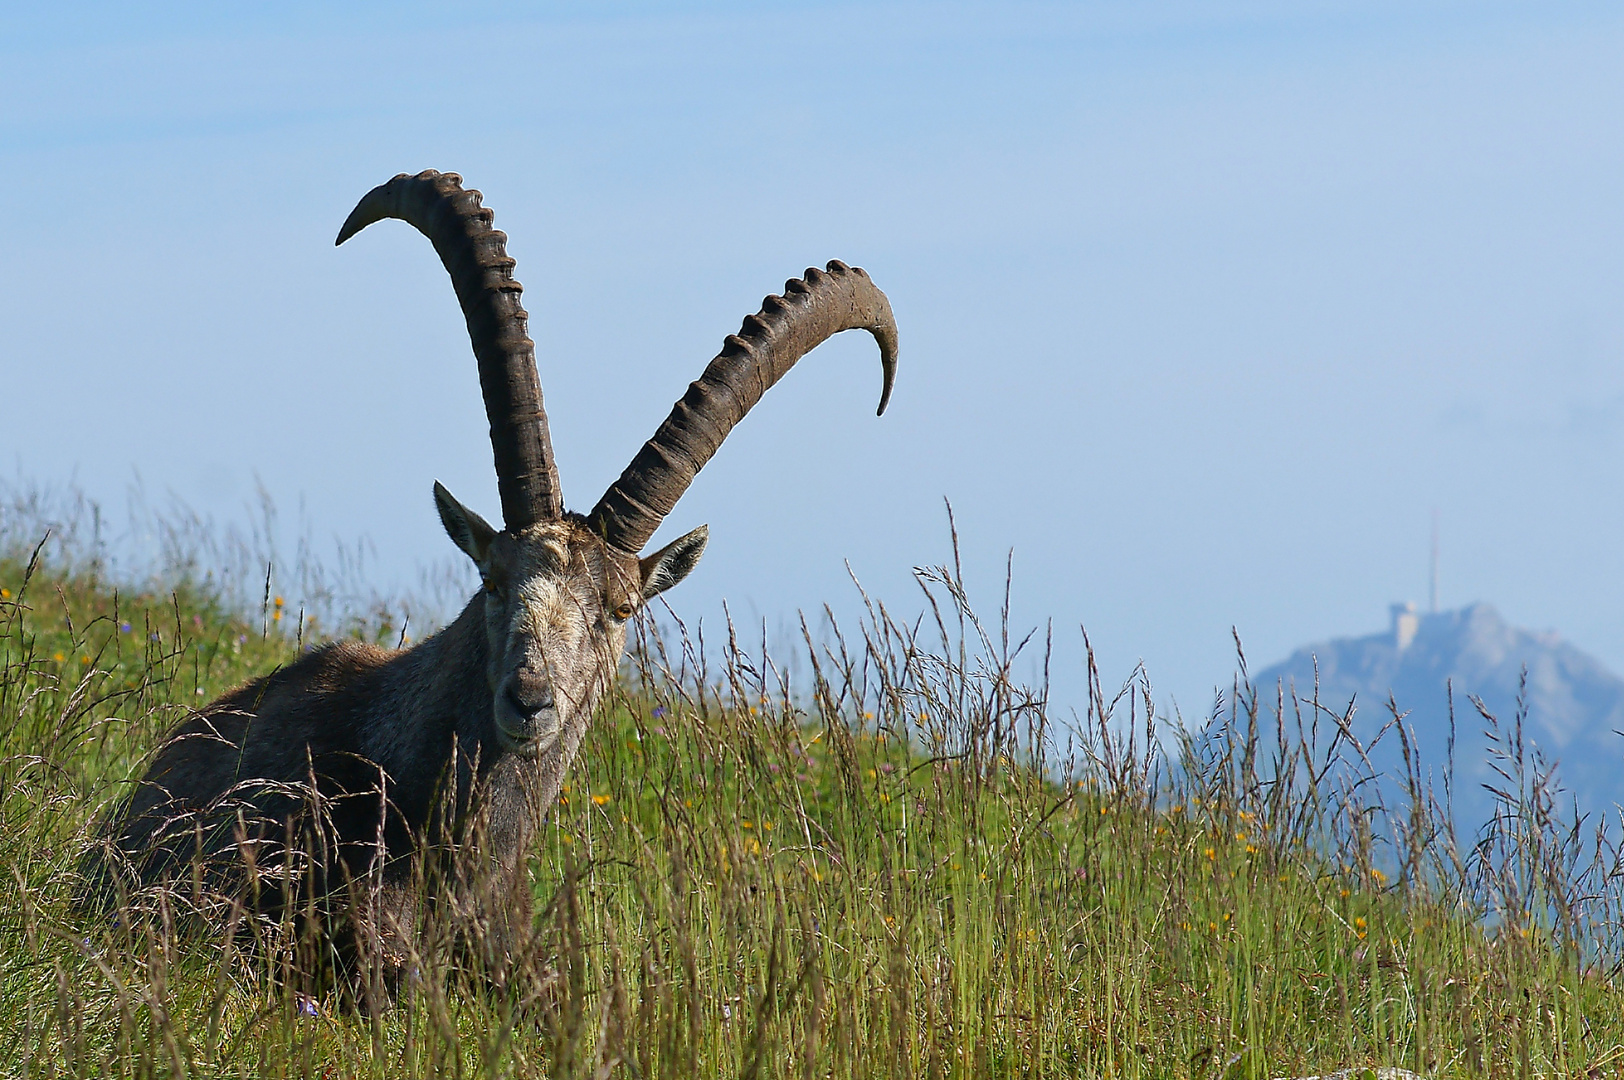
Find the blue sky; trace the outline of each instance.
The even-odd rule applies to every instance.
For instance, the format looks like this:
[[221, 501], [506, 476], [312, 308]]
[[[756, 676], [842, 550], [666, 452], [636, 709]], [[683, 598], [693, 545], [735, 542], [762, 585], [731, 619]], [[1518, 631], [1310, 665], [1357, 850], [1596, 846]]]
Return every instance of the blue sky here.
[[879, 369], [867, 340], [832, 340], [768, 396], [691, 489], [660, 537], [710, 522], [711, 551], [671, 603], [683, 617], [792, 623], [796, 609], [856, 608], [845, 565], [900, 611], [917, 605], [909, 568], [947, 557], [944, 497], [955, 506], [972, 590], [991, 609], [1012, 549], [1016, 622], [1054, 621], [1067, 671], [1086, 625], [1109, 683], [1143, 659], [1159, 689], [1198, 713], [1233, 670], [1232, 626], [1259, 667], [1305, 642], [1382, 626], [1389, 600], [1426, 598], [1429, 516], [1441, 515], [1444, 606], [1489, 600], [1517, 624], [1554, 629], [1624, 672], [1624, 314], [1624, 15], [1599, 3], [1235, 3], [1034, 5], [486, 4], [474, 16], [448, 5], [98, 6], [0, 12], [0, 159], [14, 194], [0, 206], [0, 463], [29, 482], [72, 483], [115, 505], [133, 478], [224, 520], [244, 515], [258, 480], [318, 538], [369, 536], [384, 580], [451, 553], [430, 506], [431, 479], [495, 516], [494, 486], [474, 369], [450, 287], [426, 242], [402, 225], [376, 227], [338, 250], [331, 239], [357, 197], [397, 171], [456, 170], [485, 192], [518, 262], [569, 505], [589, 507], [738, 322], [787, 277], [834, 257], [867, 267], [894, 301], [903, 356], [892, 410], [875, 420]]

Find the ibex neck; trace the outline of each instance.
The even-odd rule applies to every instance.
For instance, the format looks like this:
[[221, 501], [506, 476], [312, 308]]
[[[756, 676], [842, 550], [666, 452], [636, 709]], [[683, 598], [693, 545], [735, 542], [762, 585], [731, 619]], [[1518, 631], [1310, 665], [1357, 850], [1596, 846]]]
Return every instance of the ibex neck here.
[[419, 818], [443, 781], [451, 779], [463, 787], [467, 777], [448, 777], [445, 772], [454, 742], [459, 747], [459, 757], [475, 755], [488, 760], [497, 748], [484, 745], [480, 735], [481, 721], [488, 729], [493, 697], [485, 679], [487, 648], [484, 632], [482, 598], [476, 596], [452, 623], [413, 648], [394, 654], [379, 670], [379, 683], [370, 701], [362, 741], [362, 753], [388, 772], [410, 817]]

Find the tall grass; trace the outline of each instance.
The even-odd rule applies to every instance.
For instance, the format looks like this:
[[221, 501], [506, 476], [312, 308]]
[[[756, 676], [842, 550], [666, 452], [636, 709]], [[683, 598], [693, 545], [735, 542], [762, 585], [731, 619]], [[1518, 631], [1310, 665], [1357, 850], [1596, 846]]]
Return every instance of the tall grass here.
[[429, 934], [392, 1009], [364, 1013], [292, 977], [307, 952], [298, 929], [244, 936], [242, 923], [183, 928], [170, 912], [88, 917], [73, 906], [77, 859], [102, 813], [171, 724], [225, 688], [292, 658], [306, 627], [243, 609], [192, 576], [127, 593], [93, 572], [13, 549], [0, 562], [0, 1054], [8, 1076], [322, 1076], [1283, 1076], [1387, 1064], [1439, 1075], [1600, 1075], [1616, 1073], [1624, 1054], [1624, 996], [1618, 992], [1618, 864], [1605, 828], [1561, 816], [1553, 776], [1522, 744], [1516, 717], [1501, 725], [1502, 813], [1483, 837], [1455, 838], [1423, 762], [1410, 767], [1407, 806], [1367, 805], [1374, 783], [1345, 717], [1313, 699], [1286, 703], [1291, 730], [1265, 730], [1244, 670], [1224, 710], [1199, 731], [1166, 730], [1143, 672], [1109, 693], [1092, 667], [1078, 726], [1057, 726], [1045, 684], [1022, 685], [1013, 672], [1044, 668], [1048, 641], [977, 616], [955, 566], [919, 571], [925, 616], [907, 623], [867, 596], [860, 626], [803, 635], [790, 664], [730, 632], [707, 652], [679, 627], [658, 636], [646, 625], [530, 861], [535, 916], [518, 963], [501, 971]]

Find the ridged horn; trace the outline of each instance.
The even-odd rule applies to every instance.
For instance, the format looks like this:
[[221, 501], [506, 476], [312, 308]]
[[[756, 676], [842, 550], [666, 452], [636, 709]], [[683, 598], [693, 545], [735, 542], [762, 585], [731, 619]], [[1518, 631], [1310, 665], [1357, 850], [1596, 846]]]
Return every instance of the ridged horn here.
[[505, 253], [506, 234], [492, 227], [493, 211], [482, 207], [480, 191], [462, 188], [460, 175], [427, 170], [414, 176], [400, 174], [363, 197], [344, 223], [335, 242], [340, 245], [367, 226], [386, 217], [405, 221], [429, 238], [451, 278], [465, 318], [476, 359], [489, 426], [505, 528], [512, 532], [562, 515], [562, 495], [535, 362], [534, 344], [527, 334], [527, 313], [521, 305], [522, 286], [513, 276], [515, 261]]
[[850, 329], [865, 329], [873, 334], [881, 350], [883, 385], [877, 415], [884, 413], [893, 387], [897, 358], [897, 329], [888, 299], [863, 270], [834, 260], [825, 272], [808, 268], [803, 279], [790, 279], [782, 296], [767, 296], [759, 313], [746, 318], [738, 334], [728, 336], [723, 347], [614, 484], [604, 493], [589, 517], [593, 527], [616, 549], [636, 555], [737, 423], [799, 359], [833, 334]]

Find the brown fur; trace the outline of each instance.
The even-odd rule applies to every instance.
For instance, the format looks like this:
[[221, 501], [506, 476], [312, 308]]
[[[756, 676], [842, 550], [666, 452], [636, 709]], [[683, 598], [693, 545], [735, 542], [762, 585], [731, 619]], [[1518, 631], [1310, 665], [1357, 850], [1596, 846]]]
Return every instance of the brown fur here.
[[[529, 920], [523, 858], [560, 785], [624, 649], [627, 617], [653, 595], [684, 577], [704, 547], [701, 529], [642, 561], [610, 549], [576, 517], [532, 526], [515, 535], [496, 531], [437, 486], [436, 495], [447, 531], [474, 560], [486, 584], [451, 625], [413, 648], [393, 652], [358, 643], [332, 643], [221, 697], [178, 726], [159, 749], [131, 796], [110, 820], [91, 866], [103, 893], [190, 881], [194, 892], [249, 905], [266, 917], [317, 899], [344, 912], [344, 926], [330, 927], [341, 955], [396, 978], [413, 953], [419, 901], [408, 885], [426, 872], [442, 901], [455, 893], [470, 901], [482, 951], [499, 963], [515, 945], [514, 931]], [[449, 855], [459, 849], [478, 853], [475, 862], [458, 864]]]

